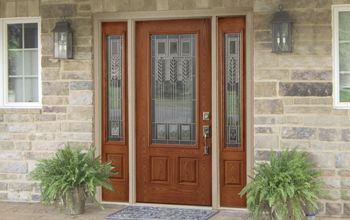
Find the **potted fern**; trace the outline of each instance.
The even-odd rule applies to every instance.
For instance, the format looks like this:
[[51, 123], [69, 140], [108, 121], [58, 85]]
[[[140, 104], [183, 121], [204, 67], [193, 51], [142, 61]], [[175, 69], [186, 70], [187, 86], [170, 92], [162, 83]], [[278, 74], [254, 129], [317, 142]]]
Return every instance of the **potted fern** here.
[[305, 213], [304, 210], [317, 210], [317, 203], [321, 190], [320, 172], [315, 170], [313, 162], [309, 158], [307, 153], [295, 150], [297, 149], [289, 150], [288, 149], [278, 153], [272, 151], [269, 163], [259, 163], [255, 168], [255, 176], [251, 182], [241, 191], [240, 196], [247, 195], [247, 204], [253, 218], [260, 219], [264, 216], [272, 220], [284, 220], [291, 219], [300, 220], [309, 213]]
[[88, 197], [92, 198], [98, 205], [100, 205], [95, 198], [96, 190], [96, 186], [101, 186], [110, 190], [114, 190], [109, 178], [110, 175], [114, 174], [113, 167], [110, 162], [106, 163], [101, 163], [99, 158], [94, 158], [94, 148], [91, 147], [87, 152], [83, 152], [80, 150], [66, 145], [64, 149], [58, 150], [53, 159], [47, 159], [39, 161], [38, 165], [31, 173], [33, 180], [40, 181], [42, 202], [45, 204], [59, 204], [63, 206], [67, 214], [76, 215], [84, 213], [85, 207], [85, 202]]

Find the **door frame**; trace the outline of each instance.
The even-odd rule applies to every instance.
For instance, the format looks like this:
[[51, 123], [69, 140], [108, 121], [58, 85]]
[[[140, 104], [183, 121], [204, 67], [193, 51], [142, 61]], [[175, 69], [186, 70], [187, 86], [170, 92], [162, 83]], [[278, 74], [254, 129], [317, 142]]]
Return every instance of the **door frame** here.
[[[218, 32], [218, 17], [243, 16], [246, 18], [246, 85], [247, 124], [246, 128], [247, 138], [247, 151], [246, 155], [247, 159], [247, 177], [253, 175], [254, 155], [254, 130], [253, 121], [254, 107], [253, 74], [253, 11], [242, 11], [238, 9], [207, 9], [205, 10], [180, 10], [158, 11], [136, 12], [109, 12], [97, 13], [93, 15], [93, 47], [94, 57], [93, 61], [94, 79], [94, 145], [96, 148], [96, 154], [101, 155], [102, 124], [100, 119], [102, 114], [101, 73], [102, 64], [101, 59], [102, 56], [101, 51], [102, 44], [101, 31], [102, 22], [127, 22], [128, 41], [127, 48], [129, 52], [127, 56], [128, 64], [128, 69], [127, 73], [128, 77], [128, 89], [127, 93], [128, 97], [129, 116], [128, 120], [129, 148], [129, 202], [125, 203], [113, 202], [113, 204], [127, 204], [131, 205], [136, 204], [136, 125], [135, 96], [136, 92], [135, 83], [135, 25], [136, 21], [200, 18], [211, 18], [211, 39], [212, 81], [212, 147], [212, 208], [216, 209], [225, 208], [220, 206], [220, 162], [219, 127], [219, 119], [218, 114], [219, 108], [218, 97], [219, 93], [218, 68], [218, 56], [217, 52], [218, 46], [217, 36]], [[102, 201], [102, 197], [101, 188], [98, 188], [96, 196], [97, 200], [103, 203], [112, 203]]]

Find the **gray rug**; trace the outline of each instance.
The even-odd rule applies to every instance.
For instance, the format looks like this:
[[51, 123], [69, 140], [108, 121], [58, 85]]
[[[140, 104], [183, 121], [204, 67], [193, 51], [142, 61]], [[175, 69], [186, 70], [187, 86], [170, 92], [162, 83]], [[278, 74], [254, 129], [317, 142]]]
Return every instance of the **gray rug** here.
[[207, 220], [214, 215], [218, 212], [214, 210], [202, 209], [198, 209], [176, 208], [156, 207], [146, 206], [129, 206], [125, 208], [107, 216], [106, 219], [117, 220]]

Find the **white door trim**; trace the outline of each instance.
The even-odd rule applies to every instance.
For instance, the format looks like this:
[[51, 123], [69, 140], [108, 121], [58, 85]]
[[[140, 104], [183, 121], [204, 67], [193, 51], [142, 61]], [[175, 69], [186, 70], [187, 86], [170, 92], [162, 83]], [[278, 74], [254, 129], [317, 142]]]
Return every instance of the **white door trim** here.
[[[220, 154], [218, 132], [218, 95], [217, 50], [217, 21], [218, 17], [240, 16], [246, 16], [246, 48], [247, 102], [247, 176], [252, 174], [252, 167], [254, 163], [253, 156], [254, 149], [253, 148], [254, 141], [253, 140], [253, 99], [253, 43], [252, 39], [253, 29], [253, 14], [251, 11], [245, 12], [235, 11], [235, 9], [213, 9], [209, 10], [184, 10], [162, 11], [133, 12], [103, 13], [98, 13], [93, 15], [94, 59], [94, 88], [95, 92], [94, 121], [95, 128], [94, 143], [97, 151], [97, 155], [101, 155], [101, 105], [101, 45], [102, 41], [101, 36], [101, 23], [109, 21], [126, 21], [128, 25], [128, 79], [129, 139], [129, 203], [112, 203], [115, 204], [136, 204], [136, 146], [135, 123], [135, 40], [135, 22], [143, 20], [160, 20], [175, 19], [198, 18], [210, 18], [211, 22], [212, 52], [211, 56], [212, 60], [212, 208], [216, 209], [220, 208], [220, 187], [219, 156]], [[102, 201], [102, 196], [101, 189], [98, 189], [97, 196], [97, 201]], [[105, 202], [110, 204], [112, 202]]]

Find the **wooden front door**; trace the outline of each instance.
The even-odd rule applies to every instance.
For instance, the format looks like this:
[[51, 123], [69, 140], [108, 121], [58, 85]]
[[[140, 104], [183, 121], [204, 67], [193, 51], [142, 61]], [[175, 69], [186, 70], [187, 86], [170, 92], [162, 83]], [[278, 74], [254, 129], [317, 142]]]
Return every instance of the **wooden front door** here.
[[210, 130], [204, 139], [203, 129], [211, 126], [210, 114], [211, 108], [211, 28], [209, 19], [191, 20], [144, 21], [136, 23], [136, 141], [136, 156], [137, 202], [174, 204], [211, 205], [211, 143]]

